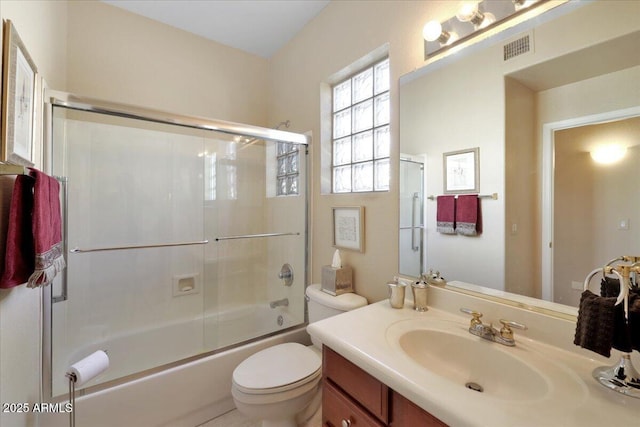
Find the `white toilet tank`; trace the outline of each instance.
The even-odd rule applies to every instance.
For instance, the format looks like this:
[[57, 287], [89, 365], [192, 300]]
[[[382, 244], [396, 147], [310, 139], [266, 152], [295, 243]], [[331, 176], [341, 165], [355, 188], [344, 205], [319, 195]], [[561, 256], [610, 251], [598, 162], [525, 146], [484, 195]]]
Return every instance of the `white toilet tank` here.
[[[311, 284], [306, 289], [306, 294], [308, 298], [308, 306], [309, 324], [344, 312], [353, 310], [368, 305], [367, 299], [354, 293], [345, 293], [340, 295], [334, 296], [322, 291], [320, 284]], [[321, 348], [321, 344], [312, 338], [314, 346]]]

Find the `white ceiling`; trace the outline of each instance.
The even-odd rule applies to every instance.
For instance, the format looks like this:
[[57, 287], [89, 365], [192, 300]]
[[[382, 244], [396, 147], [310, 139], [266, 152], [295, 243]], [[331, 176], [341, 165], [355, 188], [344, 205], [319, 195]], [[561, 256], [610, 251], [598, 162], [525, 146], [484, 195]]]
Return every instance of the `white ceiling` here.
[[215, 41], [266, 58], [270, 57], [284, 45], [328, 4], [330, 0], [101, 0], [106, 3]]

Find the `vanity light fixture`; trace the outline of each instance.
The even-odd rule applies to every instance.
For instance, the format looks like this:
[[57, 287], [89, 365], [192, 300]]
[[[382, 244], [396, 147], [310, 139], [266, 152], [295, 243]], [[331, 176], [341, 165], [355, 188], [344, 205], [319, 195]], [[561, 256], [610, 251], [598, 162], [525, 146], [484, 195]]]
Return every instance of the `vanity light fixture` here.
[[[425, 61], [455, 47], [463, 47], [470, 44], [471, 39], [480, 39], [479, 35], [483, 34], [487, 37], [500, 31], [511, 27], [540, 14], [556, 6], [555, 2], [551, 0], [477, 0], [465, 2], [459, 10], [456, 15], [445, 21], [433, 20], [426, 23], [423, 30]], [[547, 6], [539, 7], [546, 4]]]
[[621, 160], [625, 156], [626, 152], [626, 147], [620, 144], [614, 143], [606, 144], [600, 145], [594, 148], [590, 153], [591, 157], [596, 163], [603, 164], [612, 164]]

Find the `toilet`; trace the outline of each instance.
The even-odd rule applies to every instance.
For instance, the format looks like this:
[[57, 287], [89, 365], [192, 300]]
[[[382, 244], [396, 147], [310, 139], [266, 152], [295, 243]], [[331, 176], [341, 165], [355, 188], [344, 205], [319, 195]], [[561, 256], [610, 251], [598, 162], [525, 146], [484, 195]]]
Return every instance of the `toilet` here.
[[[321, 405], [321, 378], [322, 374], [321, 343], [312, 338], [313, 345], [308, 347], [297, 343], [283, 343], [257, 352], [240, 363], [233, 372], [232, 385], [232, 394], [237, 410], [252, 419], [262, 420], [262, 427], [294, 427], [310, 418]], [[351, 293], [333, 296], [322, 291], [319, 284], [307, 286], [308, 310], [310, 323], [367, 305], [367, 301], [364, 297]]]

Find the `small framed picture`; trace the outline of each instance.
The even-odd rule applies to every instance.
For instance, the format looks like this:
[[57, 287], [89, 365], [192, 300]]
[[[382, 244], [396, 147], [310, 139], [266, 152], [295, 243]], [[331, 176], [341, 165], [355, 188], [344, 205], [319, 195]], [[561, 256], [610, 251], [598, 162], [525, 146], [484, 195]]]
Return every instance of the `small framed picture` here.
[[478, 193], [480, 188], [479, 179], [479, 147], [468, 149], [445, 153], [443, 154], [444, 184], [444, 194], [452, 194]]
[[333, 207], [333, 246], [342, 249], [346, 249], [364, 252], [364, 207]]
[[2, 147], [0, 155], [0, 161], [27, 166], [33, 166], [32, 157], [35, 115], [35, 102], [37, 69], [11, 21], [7, 19], [4, 23], [3, 64], [2, 128]]

